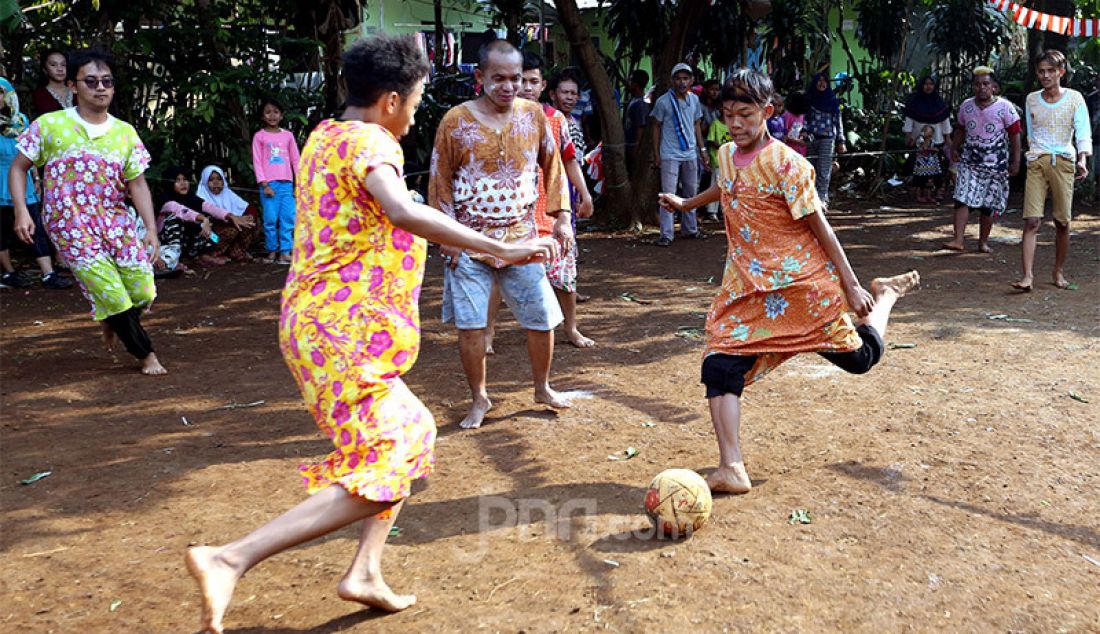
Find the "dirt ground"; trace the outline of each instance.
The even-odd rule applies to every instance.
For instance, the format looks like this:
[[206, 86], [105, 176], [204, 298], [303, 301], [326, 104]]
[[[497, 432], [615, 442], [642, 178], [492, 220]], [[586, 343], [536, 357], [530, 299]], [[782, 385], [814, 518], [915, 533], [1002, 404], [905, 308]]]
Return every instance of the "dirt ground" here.
[[[480, 431], [458, 430], [468, 400], [453, 329], [439, 323], [440, 258], [430, 260], [423, 301], [423, 352], [408, 382], [439, 420], [438, 469], [400, 515], [383, 564], [390, 585], [420, 598], [407, 612], [385, 616], [338, 600], [334, 589], [355, 548], [355, 528], [272, 558], [241, 581], [226, 623], [237, 633], [389, 631], [441, 632], [662, 631], [914, 631], [1098, 632], [1100, 626], [1100, 217], [1095, 206], [1078, 205], [1069, 271], [1079, 290], [1061, 291], [1048, 284], [1054, 229], [1041, 233], [1036, 291], [1013, 295], [1021, 220], [1018, 210], [995, 229], [994, 255], [937, 253], [948, 230], [948, 211], [896, 201], [887, 206], [843, 204], [830, 215], [861, 279], [918, 268], [924, 288], [900, 302], [885, 340], [896, 346], [870, 375], [847, 376], [812, 354], [795, 359], [745, 393], [743, 437], [755, 488], [749, 495], [716, 497], [711, 523], [686, 542], [651, 539], [641, 509], [644, 489], [655, 473], [674, 466], [708, 471], [717, 453], [698, 377], [702, 342], [693, 337], [720, 279], [725, 243], [721, 237], [658, 249], [633, 236], [590, 233], [581, 238], [582, 326], [600, 345], [592, 351], [557, 345], [553, 378], [559, 389], [578, 391], [577, 406], [558, 415], [532, 403], [523, 334], [506, 318], [488, 369], [496, 408]], [[171, 375], [161, 379], [138, 376], [132, 359], [99, 352], [95, 328], [77, 291], [7, 291], [1, 296], [2, 432], [0, 630], [8, 632], [186, 632], [198, 624], [199, 598], [181, 563], [186, 546], [234, 539], [303, 499], [295, 467], [330, 450], [305, 410], [277, 349], [277, 297], [286, 269], [240, 264], [158, 284], [160, 297], [146, 324]], [[808, 509], [812, 524], [789, 525], [794, 509]], [[609, 460], [630, 446], [640, 453], [631, 460]], [[42, 470], [53, 474], [27, 486], [19, 482]]]

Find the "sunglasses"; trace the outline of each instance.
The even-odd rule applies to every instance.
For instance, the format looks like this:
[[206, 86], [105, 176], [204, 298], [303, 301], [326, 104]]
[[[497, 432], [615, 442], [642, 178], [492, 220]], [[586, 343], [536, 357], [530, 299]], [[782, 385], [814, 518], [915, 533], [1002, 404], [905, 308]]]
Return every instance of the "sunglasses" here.
[[98, 85], [106, 89], [114, 88], [115, 82], [114, 78], [110, 77], [99, 78], [91, 77], [86, 77], [83, 79], [77, 81], [81, 81], [90, 89], [96, 89]]

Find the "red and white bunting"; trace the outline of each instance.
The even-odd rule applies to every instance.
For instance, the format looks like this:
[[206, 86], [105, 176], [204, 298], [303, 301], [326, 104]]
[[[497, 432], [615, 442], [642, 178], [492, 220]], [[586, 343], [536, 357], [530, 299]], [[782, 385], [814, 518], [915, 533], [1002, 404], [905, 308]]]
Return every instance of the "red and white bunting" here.
[[1010, 0], [988, 0], [997, 10], [1007, 13], [1016, 23], [1028, 28], [1043, 30], [1076, 37], [1100, 37], [1100, 18], [1088, 18], [1084, 19], [1052, 15], [1030, 9]]

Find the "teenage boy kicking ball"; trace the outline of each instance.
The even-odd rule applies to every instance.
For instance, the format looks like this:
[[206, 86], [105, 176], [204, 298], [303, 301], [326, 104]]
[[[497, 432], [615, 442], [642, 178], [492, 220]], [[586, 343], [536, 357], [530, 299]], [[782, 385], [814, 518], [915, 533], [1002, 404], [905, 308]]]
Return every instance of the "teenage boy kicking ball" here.
[[[896, 300], [920, 284], [917, 271], [872, 281], [870, 294], [860, 284], [825, 216], [814, 185], [816, 173], [804, 157], [767, 134], [766, 121], [773, 113], [773, 84], [765, 75], [744, 68], [734, 73], [722, 93], [722, 111], [733, 141], [718, 148], [719, 171], [710, 189], [686, 200], [671, 193], [659, 194], [660, 204], [666, 208], [687, 211], [721, 199], [729, 245], [722, 287], [713, 304], [706, 321], [706, 350], [701, 374], [719, 446], [720, 465], [707, 479], [712, 491], [744, 494], [752, 488], [739, 445], [740, 399], [743, 388], [797, 353], [816, 352], [847, 372], [864, 374], [882, 358], [888, 318]], [[859, 320], [854, 323], [848, 311], [855, 312]]]

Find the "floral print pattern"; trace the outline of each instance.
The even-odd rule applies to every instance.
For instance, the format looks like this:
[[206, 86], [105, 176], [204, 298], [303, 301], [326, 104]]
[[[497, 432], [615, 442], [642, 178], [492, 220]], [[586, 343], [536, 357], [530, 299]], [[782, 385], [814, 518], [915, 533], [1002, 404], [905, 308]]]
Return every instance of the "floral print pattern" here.
[[151, 263], [138, 234], [135, 216], [128, 212], [125, 202], [128, 182], [140, 176], [149, 165], [151, 158], [132, 126], [111, 117], [93, 138], [74, 109], [45, 114], [34, 122], [17, 140], [18, 150], [42, 170], [44, 191], [42, 220], [47, 232], [58, 250], [70, 265], [84, 295], [89, 301], [96, 321], [125, 311], [134, 306], [148, 306], [156, 296]]
[[814, 351], [851, 351], [862, 343], [846, 310], [848, 305], [834, 268], [805, 219], [810, 214], [823, 212], [814, 186], [815, 174], [811, 164], [784, 143], [771, 142], [744, 167], [736, 167], [733, 157], [736, 146], [731, 142], [718, 149], [719, 170], [718, 178], [729, 245], [722, 286], [707, 316], [706, 354], [758, 355], [758, 362], [745, 378], [748, 385], [796, 353]]
[[425, 476], [433, 469], [436, 428], [431, 414], [399, 378], [412, 367], [418, 355], [420, 339], [418, 301], [423, 277], [426, 241], [394, 226], [364, 183], [374, 169], [392, 169], [402, 174], [403, 154], [396, 138], [382, 126], [360, 122], [323, 121], [311, 135], [302, 153], [297, 195], [299, 215], [291, 268], [282, 297], [280, 340], [283, 355], [320, 429], [333, 440], [334, 451], [318, 463], [299, 467], [310, 493], [335, 483], [370, 501], [389, 502], [408, 497], [412, 481]]

